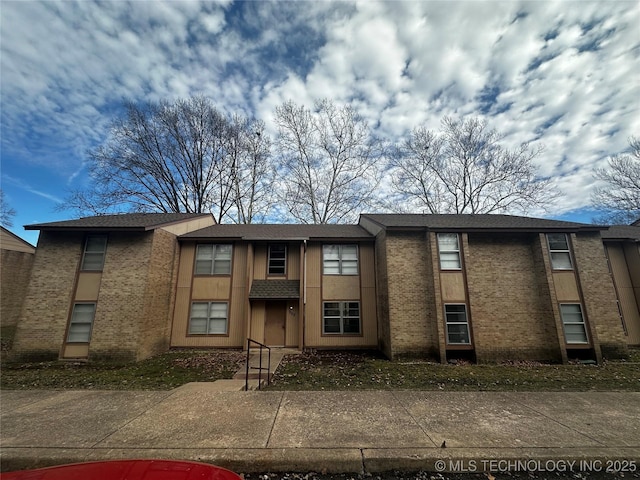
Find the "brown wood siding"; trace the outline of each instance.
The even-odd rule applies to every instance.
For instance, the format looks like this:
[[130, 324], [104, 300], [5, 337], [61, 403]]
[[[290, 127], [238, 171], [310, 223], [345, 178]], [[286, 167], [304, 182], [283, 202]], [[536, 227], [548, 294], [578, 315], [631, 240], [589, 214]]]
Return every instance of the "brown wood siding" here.
[[307, 250], [307, 288], [320, 288], [322, 279], [322, 244], [317, 244], [309, 243]]
[[300, 279], [300, 267], [301, 263], [300, 252], [301, 252], [299, 244], [287, 244], [287, 278], [291, 280], [296, 280]]
[[69, 359], [78, 358], [82, 358], [87, 359], [89, 352], [89, 344], [65, 344], [63, 351], [62, 357]]
[[624, 246], [625, 257], [634, 291], [637, 305], [640, 307], [640, 243], [626, 243]]
[[265, 300], [255, 300], [251, 302], [251, 317], [250, 332], [248, 336], [252, 339], [262, 343], [264, 343], [264, 335], [265, 313]]
[[358, 300], [360, 297], [360, 280], [359, 276], [324, 275], [323, 275], [322, 280], [322, 295], [324, 300]]
[[581, 300], [574, 272], [572, 271], [563, 272], [557, 271], [553, 271], [553, 276], [557, 299], [560, 302], [579, 302]]
[[[349, 276], [333, 275], [322, 275], [322, 244], [309, 244], [307, 255], [307, 294], [305, 340], [305, 346], [310, 347], [330, 348], [337, 347], [372, 347], [377, 345], [377, 328], [375, 282], [374, 272], [375, 268], [373, 245], [359, 245], [359, 269], [360, 275]], [[361, 329], [361, 335], [322, 335], [323, 301], [349, 300], [360, 301]], [[361, 277], [364, 272], [367, 277], [365, 289], [361, 285]]]
[[253, 266], [254, 264], [253, 278], [258, 280], [262, 280], [266, 279], [267, 265], [268, 253], [268, 249], [267, 245], [262, 244], [254, 246], [254, 255]]
[[630, 262], [627, 261], [626, 250], [621, 243], [608, 243], [606, 248], [615, 284], [617, 296], [624, 320], [627, 336], [627, 343], [630, 345], [640, 345], [640, 315], [634, 289], [633, 282], [630, 270]]
[[241, 347], [244, 345], [247, 334], [246, 329], [246, 321], [248, 304], [247, 277], [248, 244], [239, 244], [234, 244], [231, 300], [229, 308], [229, 344], [224, 346], [234, 346]]
[[227, 276], [201, 276], [193, 278], [192, 291], [191, 296], [193, 300], [227, 300], [230, 298], [231, 286], [231, 278]]
[[79, 272], [75, 296], [75, 302], [84, 301], [97, 301], [99, 293], [101, 280], [102, 276], [102, 272]]
[[172, 233], [177, 236], [190, 232], [204, 228], [215, 224], [214, 220], [210, 215], [205, 217], [201, 217], [191, 220], [185, 221], [175, 224], [162, 227], [160, 228], [166, 231]]
[[287, 302], [286, 327], [286, 341], [285, 343], [287, 347], [298, 347], [299, 339], [299, 314], [298, 301], [292, 300]]
[[[171, 347], [228, 347], [241, 348], [244, 343], [246, 319], [246, 293], [247, 249], [246, 245], [233, 244], [232, 276], [193, 276], [195, 249], [195, 243], [183, 243], [179, 265], [178, 282], [171, 338]], [[192, 300], [223, 301], [228, 302], [228, 335], [220, 336], [194, 335], [187, 336], [191, 304]]]
[[35, 254], [35, 248], [22, 239], [18, 238], [9, 232], [6, 232], [3, 228], [0, 231], [0, 245], [2, 250], [6, 250], [13, 251]]
[[456, 271], [454, 272], [440, 272], [440, 283], [442, 291], [442, 302], [457, 302], [466, 303], [464, 275], [461, 271]]

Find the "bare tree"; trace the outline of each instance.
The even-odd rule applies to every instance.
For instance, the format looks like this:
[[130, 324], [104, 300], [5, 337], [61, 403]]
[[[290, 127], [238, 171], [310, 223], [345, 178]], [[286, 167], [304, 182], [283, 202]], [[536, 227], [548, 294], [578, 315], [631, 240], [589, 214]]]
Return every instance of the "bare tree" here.
[[270, 160], [271, 140], [265, 132], [265, 124], [261, 121], [238, 116], [234, 116], [231, 123], [230, 134], [229, 153], [231, 157], [231, 177], [233, 188], [233, 206], [226, 215], [236, 223], [260, 223], [264, 221], [274, 205], [276, 198], [273, 188], [276, 176], [276, 170]]
[[[89, 170], [92, 182], [89, 189], [72, 193], [62, 208], [74, 208], [83, 213], [87, 211], [98, 214], [121, 210], [195, 213], [212, 212], [220, 224], [225, 220], [247, 221], [256, 215], [236, 215], [239, 202], [246, 202], [246, 181], [260, 182], [263, 171], [255, 171], [254, 177], [246, 176], [245, 170], [253, 167], [245, 160], [256, 156], [255, 151], [244, 150], [259, 148], [258, 163], [264, 163], [268, 157], [269, 139], [265, 136], [258, 146], [243, 140], [255, 134], [256, 123], [238, 117], [230, 119], [216, 109], [209, 99], [199, 96], [173, 102], [148, 103], [140, 106], [131, 102], [127, 103], [125, 115], [113, 121], [107, 141], [89, 153]], [[259, 205], [253, 202], [252, 209]], [[251, 128], [251, 132], [241, 130]], [[242, 183], [242, 191], [237, 187]]]
[[597, 223], [612, 224], [630, 224], [640, 218], [640, 138], [632, 136], [629, 140], [629, 151], [624, 153], [615, 155], [609, 158], [608, 167], [596, 169], [594, 173], [595, 178], [603, 182], [603, 186], [597, 187], [592, 195], [592, 206], [606, 213], [594, 219]]
[[557, 196], [549, 180], [538, 176], [533, 161], [540, 153], [542, 149], [532, 149], [526, 142], [511, 150], [502, 146], [503, 135], [488, 127], [486, 122], [477, 118], [471, 118], [460, 121], [445, 116], [440, 132], [430, 131], [423, 127], [415, 128], [408, 137], [395, 151], [390, 162], [392, 188], [395, 194], [393, 209], [398, 211], [421, 210], [430, 213], [524, 213], [534, 207], [545, 208]]
[[313, 111], [289, 101], [276, 108], [275, 118], [279, 131], [277, 142], [277, 152], [281, 163], [282, 185], [282, 201], [289, 215], [299, 222], [321, 224], [354, 221], [361, 210], [369, 207], [376, 200], [376, 190], [380, 181], [380, 173], [377, 165], [382, 153], [381, 142], [374, 138], [365, 120], [350, 105], [338, 107], [330, 100], [316, 101]]
[[16, 215], [16, 211], [7, 203], [4, 191], [0, 189], [0, 225], [6, 228], [13, 226], [13, 222], [12, 218]]

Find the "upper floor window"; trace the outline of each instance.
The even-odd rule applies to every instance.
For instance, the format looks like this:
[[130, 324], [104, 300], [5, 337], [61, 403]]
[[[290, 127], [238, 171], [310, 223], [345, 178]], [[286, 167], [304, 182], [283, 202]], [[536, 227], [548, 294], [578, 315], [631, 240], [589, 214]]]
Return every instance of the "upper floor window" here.
[[560, 311], [564, 329], [565, 339], [567, 344], [587, 344], [588, 342], [586, 327], [582, 313], [580, 304], [560, 304]]
[[360, 309], [360, 302], [324, 302], [323, 307], [323, 334], [334, 334], [338, 335], [361, 334]]
[[91, 235], [86, 238], [81, 267], [81, 270], [98, 271], [102, 271], [106, 252], [107, 239], [107, 235]]
[[269, 256], [268, 261], [268, 275], [286, 275], [286, 263], [287, 249], [286, 245], [280, 244], [275, 245], [270, 245], [268, 253]]
[[571, 270], [572, 268], [570, 249], [567, 235], [563, 233], [557, 234], [547, 234], [547, 238], [551, 261], [552, 269], [557, 270]]
[[323, 274], [328, 275], [358, 275], [358, 252], [357, 245], [323, 245]]
[[228, 244], [202, 244], [197, 246], [195, 274], [200, 275], [227, 275], [231, 273], [232, 245]]
[[67, 335], [67, 342], [72, 343], [89, 343], [91, 336], [92, 326], [95, 314], [96, 304], [94, 303], [76, 303], [74, 305]]
[[461, 263], [459, 242], [459, 238], [458, 234], [452, 233], [438, 233], [437, 237], [441, 269], [446, 270], [461, 270]]

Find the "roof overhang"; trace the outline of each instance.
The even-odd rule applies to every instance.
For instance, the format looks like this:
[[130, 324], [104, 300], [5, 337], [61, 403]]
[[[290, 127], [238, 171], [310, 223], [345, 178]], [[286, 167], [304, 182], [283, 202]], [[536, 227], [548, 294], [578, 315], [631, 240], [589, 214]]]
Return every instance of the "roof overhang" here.
[[300, 284], [299, 280], [254, 280], [249, 294], [249, 299], [258, 300], [266, 300], [271, 299], [275, 300], [298, 299], [300, 298]]

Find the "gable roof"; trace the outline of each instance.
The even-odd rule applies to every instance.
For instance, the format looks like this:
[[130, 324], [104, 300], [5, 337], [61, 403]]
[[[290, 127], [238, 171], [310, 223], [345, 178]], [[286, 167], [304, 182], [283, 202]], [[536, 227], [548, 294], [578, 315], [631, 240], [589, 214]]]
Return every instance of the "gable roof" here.
[[595, 225], [579, 223], [518, 216], [495, 214], [362, 214], [361, 217], [369, 220], [388, 230], [420, 230], [475, 231], [506, 231], [537, 232], [553, 230], [559, 230], [567, 232], [576, 231], [597, 231], [606, 229], [608, 227]]
[[630, 225], [612, 225], [606, 230], [601, 233], [603, 240], [632, 240], [640, 242], [640, 226]]
[[104, 215], [98, 216], [84, 217], [79, 219], [28, 225], [24, 227], [27, 230], [117, 230], [146, 231], [200, 217], [212, 216], [207, 213], [132, 213], [130, 214]]
[[4, 250], [15, 251], [30, 253], [35, 253], [36, 247], [4, 227], [0, 226], [0, 249]]
[[218, 224], [179, 236], [183, 239], [209, 239], [213, 238], [247, 240], [253, 241], [302, 240], [314, 239], [319, 240], [344, 239], [363, 240], [373, 240], [373, 236], [359, 225], [312, 224]]

